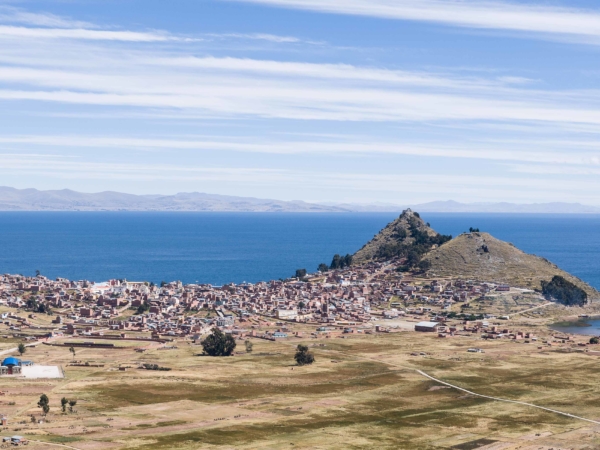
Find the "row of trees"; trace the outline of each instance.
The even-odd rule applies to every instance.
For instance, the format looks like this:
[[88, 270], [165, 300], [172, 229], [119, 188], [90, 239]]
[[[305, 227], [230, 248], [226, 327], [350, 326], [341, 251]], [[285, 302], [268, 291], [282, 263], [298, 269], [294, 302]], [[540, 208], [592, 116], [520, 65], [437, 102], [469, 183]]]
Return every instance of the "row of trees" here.
[[[68, 399], [64, 396], [61, 400], [61, 408], [63, 413], [67, 413], [67, 404], [69, 407], [69, 412], [74, 413], [74, 408], [77, 404], [77, 400], [72, 399]], [[45, 416], [50, 412], [49, 398], [46, 394], [42, 394], [37, 404], [38, 407], [42, 409], [44, 416]]]
[[353, 261], [353, 256], [349, 254], [344, 255], [346, 256], [341, 256], [338, 254], [334, 255], [334, 256], [330, 265], [330, 269], [334, 270], [335, 269], [343, 269], [343, 268], [351, 266]]
[[68, 404], [69, 406], [69, 412], [73, 413], [75, 409], [73, 409], [76, 405], [77, 404], [77, 400], [72, 399], [68, 399], [64, 396], [61, 400], [61, 404], [62, 412], [66, 414], [66, 408]]
[[[335, 254], [330, 265], [323, 263], [319, 264], [317, 270], [322, 273], [326, 273], [330, 270], [341, 269], [351, 266], [353, 261], [353, 256], [349, 254], [342, 256], [338, 254]], [[301, 279], [306, 277], [307, 273], [306, 269], [297, 269], [296, 272], [295, 277]]]

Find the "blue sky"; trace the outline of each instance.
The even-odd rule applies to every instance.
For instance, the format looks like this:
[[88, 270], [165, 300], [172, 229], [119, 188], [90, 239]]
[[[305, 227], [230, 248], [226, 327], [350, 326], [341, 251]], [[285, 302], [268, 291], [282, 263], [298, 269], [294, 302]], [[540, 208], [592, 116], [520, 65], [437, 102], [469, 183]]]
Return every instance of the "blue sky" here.
[[516, 2], [460, 0], [257, 0], [235, 1], [189, 0], [130, 0], [0, 1], [0, 185], [46, 189], [69, 188], [86, 192], [110, 190], [142, 194], [198, 191], [223, 194], [327, 202], [379, 202], [403, 204], [435, 200], [536, 202], [563, 201], [600, 205], [600, 7], [590, 1]]

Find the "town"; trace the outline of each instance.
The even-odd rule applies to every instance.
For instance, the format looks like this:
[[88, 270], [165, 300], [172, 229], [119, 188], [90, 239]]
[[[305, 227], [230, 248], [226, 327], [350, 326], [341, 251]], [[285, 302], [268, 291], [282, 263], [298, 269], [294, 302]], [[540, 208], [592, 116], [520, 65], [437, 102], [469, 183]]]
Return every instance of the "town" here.
[[[593, 347], [599, 340], [558, 332], [547, 326], [554, 316], [573, 313], [564, 306], [547, 300], [538, 292], [496, 281], [439, 277], [419, 271], [406, 271], [404, 258], [307, 273], [302, 269], [286, 280], [223, 285], [138, 282], [114, 279], [102, 283], [6, 274], [0, 277], [0, 346], [1, 364], [0, 415], [7, 444], [35, 446], [84, 440], [96, 443], [112, 440], [112, 444], [98, 448], [122, 448], [110, 430], [114, 427], [131, 440], [143, 430], [150, 435], [155, 426], [165, 433], [198, 429], [207, 435], [233, 420], [250, 426], [266, 407], [249, 401], [257, 395], [276, 398], [300, 382], [303, 373], [316, 377], [333, 377], [343, 384], [346, 378], [377, 376], [392, 367], [438, 367], [438, 372], [449, 363], [480, 371], [494, 360], [558, 353], [600, 355]], [[216, 329], [240, 343], [225, 364], [218, 358], [202, 359], [202, 344]], [[295, 414], [329, 410], [328, 402], [315, 410], [324, 388], [318, 388], [309, 403], [279, 399]], [[302, 346], [317, 357], [313, 369], [292, 365], [294, 348]], [[163, 406], [144, 419], [150, 410], [133, 419], [128, 408], [146, 404]], [[217, 410], [204, 401], [215, 392], [224, 392]], [[336, 400], [345, 389], [334, 384], [325, 389]], [[387, 360], [374, 362], [372, 354], [383, 351]], [[236, 360], [249, 364], [239, 376]], [[355, 402], [367, 392], [358, 384]], [[49, 414], [39, 408], [45, 398]], [[83, 378], [100, 384], [80, 384]], [[385, 383], [398, 387], [395, 377]], [[278, 378], [283, 369], [293, 374]], [[244, 386], [249, 375], [256, 381]], [[211, 384], [211, 376], [219, 378], [218, 384]], [[62, 414], [56, 402], [62, 397]], [[182, 408], [182, 400], [193, 402]], [[199, 386], [197, 376], [205, 377]]]
[[[444, 327], [449, 317], [457, 317], [456, 311], [467, 312], [460, 317], [472, 316], [468, 311], [469, 301], [484, 297], [488, 294], [510, 292], [511, 286], [487, 282], [441, 279], [420, 279], [398, 271], [399, 260], [305, 275], [302, 279], [216, 286], [197, 284], [132, 282], [125, 280], [112, 280], [102, 283], [61, 279], [51, 280], [43, 276], [27, 277], [16, 275], [0, 276], [0, 303], [17, 311], [29, 311], [28, 315], [6, 312], [2, 314], [3, 323], [15, 333], [36, 329], [32, 319], [41, 314], [50, 314], [56, 326], [47, 334], [39, 334], [40, 339], [58, 334], [79, 335], [100, 335], [108, 330], [126, 333], [145, 332], [155, 337], [199, 337], [217, 327], [240, 338], [248, 336], [272, 339], [287, 337], [287, 330], [296, 323], [316, 325], [315, 331], [325, 332], [339, 330], [349, 333], [361, 332], [390, 331], [381, 320], [418, 316], [424, 322], [436, 323], [434, 331], [448, 330], [454, 332], [456, 327]], [[496, 316], [477, 314], [480, 326]], [[279, 332], [267, 329], [280, 326]], [[423, 326], [416, 326], [416, 331], [423, 331]]]
[[[15, 337], [24, 336], [29, 340], [55, 338], [59, 336], [89, 336], [96, 337], [118, 333], [123, 336], [176, 339], [188, 338], [198, 341], [216, 327], [240, 340], [249, 337], [274, 340], [302, 336], [304, 331], [295, 331], [295, 325], [315, 326], [310, 335], [329, 337], [343, 334], [406, 331], [434, 332], [443, 337], [476, 332], [487, 338], [536, 339], [532, 333], [509, 329], [499, 321], [510, 319], [509, 315], [497, 314], [499, 301], [494, 299], [495, 308], [474, 309], [472, 303], [500, 296], [529, 298], [524, 305], [534, 309], [549, 304], [537, 293], [496, 282], [421, 277], [399, 271], [403, 260], [393, 260], [385, 262], [373, 262], [360, 266], [310, 274], [286, 280], [213, 286], [206, 284], [132, 282], [125, 280], [111, 280], [107, 282], [73, 281], [61, 278], [51, 280], [41, 275], [30, 277], [6, 274], [0, 277], [0, 304], [11, 309], [1, 315], [2, 323]], [[52, 326], [36, 326], [36, 317], [41, 315], [52, 316]]]

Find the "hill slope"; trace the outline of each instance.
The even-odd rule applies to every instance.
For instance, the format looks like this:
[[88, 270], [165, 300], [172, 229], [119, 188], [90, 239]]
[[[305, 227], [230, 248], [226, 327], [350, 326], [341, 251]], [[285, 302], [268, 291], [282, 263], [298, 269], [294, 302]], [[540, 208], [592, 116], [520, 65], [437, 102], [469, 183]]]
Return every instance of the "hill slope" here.
[[600, 293], [586, 283], [574, 276], [562, 270], [544, 258], [522, 252], [511, 244], [495, 238], [487, 233], [474, 232], [462, 234], [454, 239], [428, 253], [423, 259], [431, 263], [430, 273], [440, 276], [449, 276], [507, 283], [513, 286], [535, 289], [541, 289], [541, 282], [550, 280], [556, 275], [561, 276], [587, 292], [589, 300], [600, 299]]
[[419, 215], [408, 208], [397, 219], [390, 223], [358, 251], [353, 256], [353, 264], [361, 264], [373, 260], [389, 259], [399, 256], [406, 256], [412, 259], [411, 263], [417, 262], [423, 254], [431, 250], [432, 246], [438, 246], [452, 237], [440, 235], [421, 219]]

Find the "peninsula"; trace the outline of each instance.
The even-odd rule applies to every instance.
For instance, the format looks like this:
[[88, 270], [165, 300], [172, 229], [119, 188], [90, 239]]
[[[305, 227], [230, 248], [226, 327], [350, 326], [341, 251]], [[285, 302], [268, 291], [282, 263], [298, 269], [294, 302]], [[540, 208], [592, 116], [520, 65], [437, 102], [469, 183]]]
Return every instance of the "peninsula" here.
[[354, 255], [334, 255], [330, 264], [321, 263], [317, 272], [301, 268], [287, 280], [213, 286], [208, 284], [154, 283], [113, 279], [102, 283], [7, 274], [0, 276], [0, 354], [4, 358], [0, 372], [0, 413], [6, 438], [14, 444], [28, 442], [31, 448], [113, 449], [294, 448], [486, 449], [549, 448], [564, 448], [564, 442], [578, 442], [593, 449], [600, 410], [596, 401], [597, 339], [554, 331], [552, 323], [574, 316], [589, 316], [600, 312], [598, 291], [546, 261], [474, 229], [455, 238], [440, 235], [415, 212], [406, 210]]

